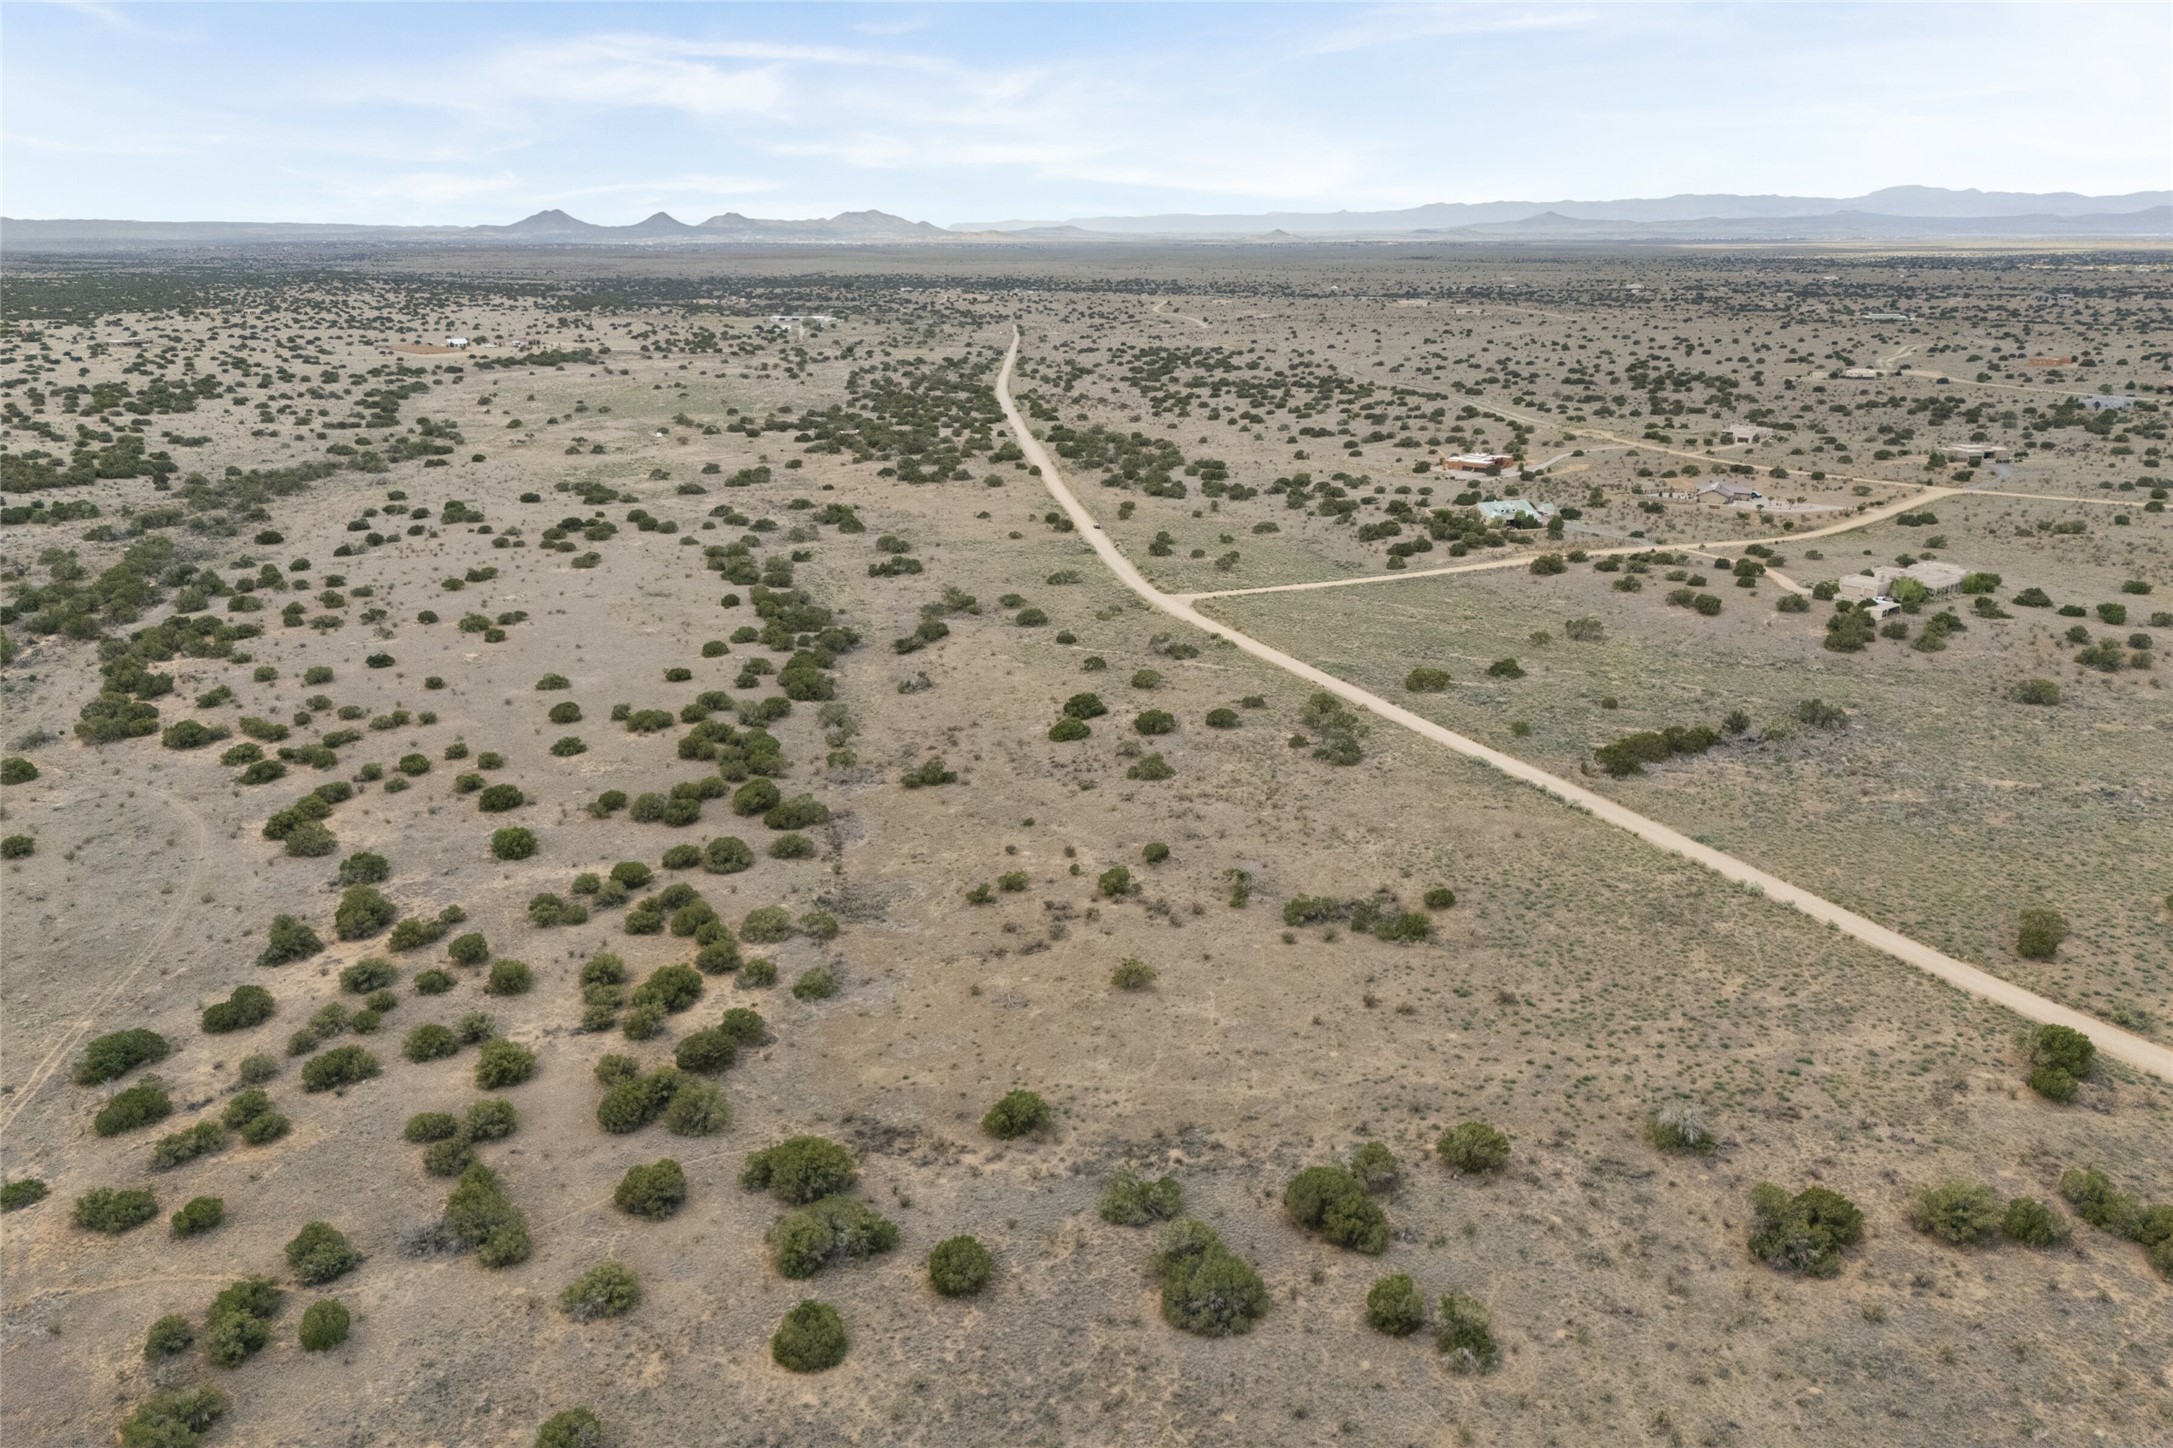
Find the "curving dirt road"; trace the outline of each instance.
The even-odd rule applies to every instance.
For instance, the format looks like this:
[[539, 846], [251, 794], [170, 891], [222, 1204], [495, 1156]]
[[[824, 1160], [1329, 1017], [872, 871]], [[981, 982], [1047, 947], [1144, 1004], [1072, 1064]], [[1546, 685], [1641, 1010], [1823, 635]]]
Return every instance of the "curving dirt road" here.
[[[1854, 912], [1690, 838], [1586, 788], [1454, 732], [1196, 611], [1189, 599], [1163, 593], [1150, 584], [1112, 542], [1065, 483], [1055, 463], [1026, 424], [1012, 397], [1010, 383], [1023, 340], [1017, 328], [995, 385], [996, 396], [1020, 446], [1057, 502], [1112, 573], [1147, 604], [1405, 729], [1499, 770], [1603, 821], [1768, 896], [1966, 992], [2010, 1010], [2033, 1022], [2063, 1025], [2087, 1033], [2104, 1055], [2167, 1081], [2173, 1081], [2173, 1050], [2088, 1016], [1915, 941]], [[1392, 573], [1389, 579], [1425, 575]]]

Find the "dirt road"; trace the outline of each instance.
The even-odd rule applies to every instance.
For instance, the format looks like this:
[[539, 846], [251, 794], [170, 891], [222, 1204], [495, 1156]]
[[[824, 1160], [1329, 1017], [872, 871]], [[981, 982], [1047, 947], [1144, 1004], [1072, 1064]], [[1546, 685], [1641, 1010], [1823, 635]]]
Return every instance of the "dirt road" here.
[[2064, 1006], [1936, 950], [1686, 836], [1575, 783], [1458, 734], [1198, 612], [1189, 600], [1158, 591], [1117, 548], [1065, 483], [1055, 463], [1026, 424], [1011, 395], [1011, 378], [1022, 344], [1017, 330], [996, 382], [996, 396], [1028, 461], [1038, 469], [1048, 490], [1111, 572], [1147, 604], [1166, 614], [1226, 640], [1245, 652], [1405, 729], [1499, 770], [1603, 821], [1791, 907], [1963, 991], [2006, 1008], [2033, 1022], [2064, 1025], [2088, 1034], [2103, 1054], [2139, 1070], [2173, 1082], [2173, 1051]]

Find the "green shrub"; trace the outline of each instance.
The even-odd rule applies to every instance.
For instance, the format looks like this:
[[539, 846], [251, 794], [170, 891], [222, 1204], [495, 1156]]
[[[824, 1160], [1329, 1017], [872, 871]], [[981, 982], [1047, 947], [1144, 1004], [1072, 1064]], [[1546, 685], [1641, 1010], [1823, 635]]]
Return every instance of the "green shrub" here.
[[224, 1414], [229, 1403], [224, 1394], [213, 1388], [206, 1387], [193, 1390], [177, 1389], [162, 1391], [140, 1404], [120, 1428], [120, 1448], [193, 1448]]
[[771, 1355], [778, 1365], [798, 1374], [825, 1371], [843, 1361], [848, 1348], [847, 1332], [836, 1310], [828, 1304], [808, 1298], [787, 1313], [771, 1340]]
[[1417, 693], [1438, 693], [1446, 691], [1452, 681], [1450, 673], [1442, 669], [1422, 666], [1413, 668], [1407, 676], [1405, 683], [1407, 691]]
[[789, 911], [781, 906], [764, 906], [751, 911], [744, 919], [739, 933], [742, 940], [755, 944], [775, 944], [790, 939], [795, 932]]
[[1489, 665], [1486, 672], [1490, 677], [1509, 679], [1524, 678], [1525, 672], [1514, 657], [1498, 659]]
[[460, 1133], [460, 1122], [452, 1114], [438, 1110], [413, 1114], [406, 1123], [403, 1134], [406, 1141], [418, 1144], [428, 1144], [457, 1137]]
[[932, 756], [920, 765], [901, 776], [901, 782], [908, 790], [926, 787], [933, 787], [956, 782], [958, 777], [955, 771], [948, 769], [940, 756]]
[[225, 1145], [226, 1129], [218, 1120], [207, 1120], [161, 1138], [154, 1148], [152, 1164], [154, 1170], [166, 1170], [219, 1150]]
[[1132, 890], [1131, 872], [1125, 866], [1115, 866], [1098, 876], [1097, 887], [1100, 894], [1108, 898], [1122, 898]]
[[168, 1314], [155, 1321], [147, 1332], [143, 1352], [144, 1358], [154, 1362], [177, 1355], [193, 1345], [195, 1337], [193, 1328], [186, 1317], [179, 1314]]
[[10, 756], [0, 761], [0, 784], [17, 785], [35, 781], [39, 776], [39, 770], [28, 760], [20, 756]]
[[2002, 1220], [1998, 1199], [1991, 1189], [1978, 1184], [1955, 1180], [1924, 1189], [1914, 1196], [1908, 1214], [1912, 1226], [1954, 1246], [1969, 1246], [1993, 1240]]
[[366, 995], [384, 989], [394, 983], [397, 977], [397, 971], [388, 960], [382, 957], [368, 957], [347, 967], [340, 973], [339, 980], [342, 990], [354, 994]]
[[360, 1045], [347, 1045], [327, 1051], [310, 1059], [302, 1068], [301, 1079], [305, 1091], [315, 1093], [344, 1087], [380, 1075], [381, 1065], [374, 1055]]
[[45, 1199], [50, 1190], [46, 1182], [37, 1178], [13, 1178], [0, 1185], [0, 1215], [32, 1206]]
[[403, 1044], [403, 1054], [407, 1060], [418, 1063], [450, 1056], [458, 1052], [461, 1044], [453, 1031], [440, 1024], [430, 1023], [415, 1027], [406, 1034]]
[[1142, 712], [1135, 717], [1133, 726], [1136, 732], [1142, 735], [1153, 736], [1173, 732], [1178, 725], [1174, 715], [1165, 710], [1151, 709]]
[[845, 1149], [823, 1137], [803, 1136], [792, 1138], [750, 1156], [740, 1177], [742, 1187], [751, 1191], [767, 1190], [787, 1205], [803, 1205], [849, 1189], [856, 1176], [854, 1164]]
[[172, 1103], [162, 1080], [155, 1076], [147, 1076], [136, 1084], [117, 1093], [95, 1114], [93, 1125], [97, 1135], [104, 1137], [139, 1128], [164, 1119], [172, 1113]]
[[834, 1194], [785, 1213], [767, 1234], [777, 1269], [786, 1279], [805, 1279], [835, 1262], [863, 1258], [892, 1251], [898, 1239], [897, 1227], [858, 1199]]
[[1453, 1291], [1440, 1298], [1440, 1323], [1436, 1337], [1437, 1350], [1448, 1357], [1452, 1370], [1467, 1374], [1482, 1374], [1490, 1371], [1499, 1363], [1499, 1349], [1491, 1332], [1489, 1315], [1483, 1305], [1467, 1295]]
[[2067, 1241], [2070, 1230], [2063, 1216], [2043, 1202], [2027, 1197], [2018, 1197], [2011, 1200], [2000, 1220], [2000, 1231], [2007, 1239], [2035, 1248], [2051, 1247]]
[[729, 1109], [721, 1090], [711, 1082], [695, 1079], [679, 1081], [663, 1114], [664, 1125], [670, 1133], [683, 1136], [707, 1136], [723, 1131], [730, 1123]]
[[1137, 1227], [1175, 1218], [1182, 1211], [1182, 1187], [1173, 1177], [1165, 1176], [1153, 1181], [1145, 1180], [1129, 1170], [1119, 1170], [1100, 1199], [1098, 1210], [1102, 1219], [1113, 1224]]
[[[613, 1076], [595, 1114], [601, 1128], [612, 1134], [623, 1134], [640, 1129], [663, 1113], [683, 1081], [674, 1068], [666, 1068], [645, 1077], [630, 1069], [626, 1074]], [[632, 1066], [628, 1057], [605, 1057], [605, 1063], [599, 1063], [599, 1073], [606, 1062], [623, 1061]]]
[[259, 1276], [238, 1280], [217, 1295], [207, 1313], [205, 1341], [208, 1355], [215, 1364], [229, 1368], [237, 1366], [248, 1356], [261, 1349], [268, 1339], [267, 1321], [277, 1310], [283, 1295], [269, 1278]]
[[478, 932], [467, 932], [456, 937], [447, 945], [448, 958], [455, 964], [465, 967], [477, 966], [489, 959], [490, 952], [486, 937]]
[[2068, 922], [2060, 912], [2047, 908], [2024, 909], [2020, 915], [2016, 948], [2019, 955], [2030, 960], [2051, 960], [2056, 957], [2059, 946], [2068, 934]]
[[1487, 1123], [1475, 1120], [1462, 1123], [1439, 1138], [1436, 1149], [1444, 1162], [1459, 1171], [1469, 1174], [1499, 1170], [1506, 1165], [1510, 1154], [1510, 1143], [1505, 1135]]
[[1082, 720], [1068, 715], [1059, 719], [1047, 732], [1048, 741], [1060, 743], [1073, 742], [1089, 737], [1092, 732], [1091, 727]]
[[188, 1238], [211, 1230], [222, 1224], [224, 1217], [223, 1199], [212, 1196], [200, 1196], [190, 1200], [170, 1217], [170, 1234], [175, 1238]]
[[807, 836], [795, 833], [788, 833], [779, 836], [773, 840], [767, 852], [773, 858], [783, 860], [813, 858], [818, 852], [818, 847]]
[[1155, 782], [1175, 777], [1176, 772], [1160, 752], [1152, 752], [1135, 761], [1126, 771], [1126, 779]]
[[535, 1442], [535, 1448], [602, 1448], [605, 1441], [601, 1422], [585, 1407], [576, 1407], [554, 1415], [540, 1426]]
[[72, 1220], [75, 1227], [111, 1235], [128, 1231], [148, 1220], [157, 1213], [156, 1199], [150, 1191], [138, 1189], [93, 1188], [79, 1197], [73, 1209]]
[[1456, 896], [1451, 888], [1438, 886], [1428, 889], [1423, 900], [1427, 909], [1435, 910], [1453, 908], [1456, 903]]
[[1287, 1185], [1283, 1200], [1287, 1212], [1299, 1226], [1321, 1233], [1330, 1242], [1370, 1255], [1379, 1255], [1387, 1246], [1388, 1226], [1385, 1215], [1353, 1174], [1339, 1166], [1320, 1166], [1304, 1170]]
[[781, 791], [768, 779], [759, 777], [747, 781], [736, 790], [731, 798], [731, 807], [735, 815], [749, 817], [764, 815], [782, 801]]
[[2100, 1169], [2092, 1168], [2069, 1168], [2063, 1173], [2059, 1185], [2060, 1193], [2088, 1223], [2101, 1229], [2124, 1236], [2141, 1209], [2137, 1198], [2119, 1191]]
[[478, 1142], [499, 1140], [511, 1135], [516, 1128], [518, 1119], [515, 1107], [508, 1101], [491, 1099], [472, 1103], [466, 1112], [461, 1131], [470, 1142]]
[[2063, 1104], [2071, 1103], [2077, 1093], [2077, 1080], [2069, 1073], [2056, 1067], [2038, 1066], [2032, 1068], [2025, 1081], [2032, 1091], [2044, 1098]]
[[537, 840], [534, 832], [524, 827], [509, 827], [494, 831], [491, 837], [490, 848], [493, 856], [502, 861], [515, 861], [531, 858], [537, 849]]
[[732, 1038], [720, 1029], [710, 1028], [691, 1033], [679, 1042], [674, 1054], [675, 1064], [683, 1071], [701, 1074], [714, 1074], [730, 1068], [736, 1060], [737, 1047]]
[[614, 1193], [614, 1201], [620, 1210], [651, 1220], [662, 1220], [674, 1215], [684, 1201], [686, 1194], [686, 1179], [680, 1164], [674, 1159], [667, 1158], [648, 1165], [637, 1165], [628, 1169]]
[[632, 1003], [637, 1006], [652, 1005], [667, 1013], [675, 1013], [688, 1009], [699, 1000], [703, 990], [702, 975], [691, 966], [675, 964], [657, 968], [632, 994]]
[[87, 1046], [72, 1071], [72, 1079], [79, 1085], [97, 1085], [116, 1078], [139, 1066], [161, 1060], [170, 1053], [171, 1046], [163, 1036], [153, 1031], [137, 1028], [107, 1034], [93, 1039]]
[[449, 1197], [444, 1218], [445, 1227], [458, 1246], [477, 1252], [480, 1265], [494, 1269], [517, 1264], [530, 1254], [530, 1240], [524, 1216], [503, 1193], [492, 1170], [478, 1162], [467, 1169]]
[[1349, 1171], [1369, 1195], [1381, 1195], [1393, 1192], [1401, 1182], [1401, 1165], [1394, 1153], [1385, 1144], [1369, 1140], [1353, 1150]]
[[256, 1085], [274, 1078], [280, 1069], [275, 1058], [262, 1053], [256, 1053], [244, 1058], [237, 1069], [238, 1078], [244, 1085]]
[[1008, 1140], [1042, 1130], [1049, 1125], [1051, 1113], [1047, 1102], [1037, 1093], [1023, 1089], [1014, 1089], [998, 1100], [983, 1117], [981, 1125], [985, 1133], [998, 1139]]
[[2062, 696], [2060, 686], [2054, 681], [2037, 678], [2018, 681], [2009, 691], [2009, 698], [2015, 702], [2029, 705], [2048, 706], [2059, 704]]
[[268, 946], [258, 957], [257, 964], [261, 966], [273, 966], [311, 957], [323, 951], [323, 943], [308, 926], [292, 915], [276, 915], [268, 928]]
[[440, 969], [432, 968], [420, 972], [413, 978], [412, 985], [416, 993], [422, 995], [438, 995], [450, 992], [457, 982], [453, 976]]
[[1143, 991], [1151, 988], [1157, 978], [1156, 970], [1137, 958], [1125, 958], [1112, 970], [1111, 983], [1114, 988], [1129, 991]]
[[930, 1282], [936, 1292], [946, 1297], [977, 1296], [987, 1285], [992, 1276], [994, 1263], [991, 1253], [972, 1235], [959, 1235], [941, 1242], [931, 1252], [928, 1259]]
[[1249, 1265], [1228, 1251], [1212, 1228], [1195, 1218], [1180, 1217], [1168, 1223], [1155, 1264], [1161, 1279], [1161, 1310], [1166, 1322], [1200, 1336], [1215, 1337], [1246, 1333], [1268, 1308], [1268, 1290]]
[[831, 998], [836, 993], [836, 983], [832, 973], [827, 967], [817, 966], [804, 971], [795, 981], [791, 989], [795, 998], [803, 1000], [818, 1000]]
[[526, 994], [532, 987], [533, 975], [529, 966], [520, 960], [501, 959], [492, 964], [485, 986], [485, 993], [495, 996]]
[[1410, 1336], [1424, 1326], [1425, 1306], [1423, 1297], [1416, 1289], [1412, 1278], [1405, 1274], [1393, 1274], [1379, 1279], [1369, 1291], [1366, 1302], [1367, 1324], [1377, 1332], [1396, 1337]]
[[1832, 1277], [1840, 1271], [1842, 1250], [1857, 1243], [1862, 1237], [1862, 1214], [1849, 1199], [1822, 1187], [1812, 1187], [1792, 1197], [1772, 1183], [1759, 1183], [1752, 1192], [1754, 1218], [1749, 1244], [1752, 1255], [1776, 1269], [1816, 1277]]
[[299, 1328], [299, 1345], [307, 1352], [322, 1352], [343, 1343], [349, 1335], [351, 1317], [344, 1305], [335, 1299], [325, 1298], [313, 1303], [304, 1311]]
[[361, 940], [374, 936], [389, 928], [397, 917], [398, 911], [392, 901], [372, 886], [358, 884], [345, 889], [335, 913], [335, 934], [343, 941]]
[[501, 1038], [484, 1041], [480, 1050], [475, 1079], [479, 1089], [494, 1090], [519, 1084], [531, 1078], [536, 1070], [536, 1057], [533, 1050]]
[[725, 1011], [716, 1029], [729, 1036], [742, 1050], [768, 1044], [771, 1038], [766, 1022], [754, 1009], [746, 1007], [734, 1007]]
[[476, 1160], [471, 1145], [458, 1135], [430, 1143], [424, 1154], [423, 1163], [426, 1174], [439, 1177], [458, 1177]]
[[35, 853], [35, 840], [31, 835], [17, 834], [0, 838], [0, 859], [17, 859], [29, 857]]
[[632, 1269], [617, 1261], [606, 1261], [590, 1269], [565, 1288], [560, 1299], [561, 1309], [579, 1323], [622, 1316], [638, 1304], [642, 1295], [638, 1279]]
[[2068, 1027], [2048, 1024], [2036, 1028], [2031, 1037], [2031, 1071], [2027, 1082], [2038, 1094], [2063, 1103], [2073, 1100], [2077, 1081], [2090, 1075], [2094, 1067], [2095, 1046], [2087, 1035]]
[[2034, 1065], [2057, 1067], [2078, 1078], [2089, 1076], [2094, 1067], [2095, 1045], [2086, 1034], [2068, 1027], [2053, 1024], [2039, 1026], [2033, 1033], [2031, 1041], [2031, 1060]]
[[339, 1231], [324, 1221], [312, 1221], [307, 1223], [286, 1246], [285, 1255], [298, 1280], [305, 1285], [318, 1285], [335, 1280], [359, 1264], [363, 1258]]
[[803, 794], [780, 802], [764, 813], [762, 822], [772, 830], [802, 830], [829, 821], [831, 817], [830, 809], [809, 795]]
[[755, 864], [754, 852], [744, 840], [730, 835], [711, 840], [703, 849], [701, 859], [703, 868], [710, 873], [727, 874], [742, 872]]
[[251, 1116], [238, 1129], [245, 1143], [254, 1146], [267, 1144], [284, 1136], [292, 1128], [289, 1119], [279, 1112], [268, 1108]]

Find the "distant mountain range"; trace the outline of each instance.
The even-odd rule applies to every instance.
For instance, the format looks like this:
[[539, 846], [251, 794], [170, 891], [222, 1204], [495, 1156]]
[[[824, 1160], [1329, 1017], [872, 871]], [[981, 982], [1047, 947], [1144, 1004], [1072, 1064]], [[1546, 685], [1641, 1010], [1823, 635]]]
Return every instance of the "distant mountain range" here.
[[955, 243], [958, 237], [927, 222], [914, 222], [876, 210], [846, 212], [826, 219], [772, 220], [725, 213], [692, 225], [660, 211], [632, 225], [610, 226], [586, 222], [553, 208], [507, 225], [419, 227], [313, 223], [170, 222], [0, 218], [0, 248], [19, 251], [95, 251], [177, 247], [224, 247], [258, 245], [517, 245], [823, 243], [890, 243], [928, 241]]
[[2113, 196], [1992, 192], [1908, 186], [1846, 199], [1716, 194], [1608, 201], [1437, 203], [1400, 210], [1091, 217], [1059, 222], [1018, 220], [937, 227], [872, 209], [807, 220], [761, 219], [728, 212], [691, 225], [662, 212], [625, 227], [592, 224], [552, 208], [507, 225], [415, 227], [308, 223], [165, 222], [0, 218], [0, 249], [17, 252], [85, 252], [252, 246], [447, 246], [968, 244], [978, 242], [1101, 244], [1133, 241], [1218, 240], [1283, 244], [1340, 240], [1402, 240], [1453, 243], [1629, 243], [2015, 239], [2173, 239], [2173, 192], [2155, 191]]
[[1400, 210], [1086, 217], [1063, 221], [961, 222], [951, 230], [970, 233], [1223, 237], [1265, 237], [1278, 232], [1288, 239], [1413, 236], [1499, 240], [1659, 240], [2017, 236], [2173, 236], [2173, 190], [2112, 196], [1994, 192], [1903, 186], [1849, 198], [1685, 194], [1662, 198], [1603, 201], [1436, 203]]

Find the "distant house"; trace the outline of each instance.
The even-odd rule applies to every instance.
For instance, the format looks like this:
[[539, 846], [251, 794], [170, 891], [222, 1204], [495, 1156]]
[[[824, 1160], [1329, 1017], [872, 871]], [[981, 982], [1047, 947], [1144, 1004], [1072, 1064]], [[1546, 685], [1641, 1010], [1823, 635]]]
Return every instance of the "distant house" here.
[[1731, 442], [1745, 444], [1755, 444], [1773, 436], [1773, 430], [1765, 427], [1743, 424], [1737, 424], [1725, 430]]
[[2012, 461], [2012, 450], [2008, 445], [1963, 443], [1959, 444], [1944, 444], [1938, 449], [1952, 459], [1970, 464]]
[[1698, 489], [1697, 497], [1716, 496], [1728, 503], [1760, 500], [1763, 495], [1757, 490], [1746, 485], [1730, 481], [1715, 481]]
[[1881, 378], [1886, 374], [1880, 369], [1859, 367], [1842, 369], [1838, 376], [1845, 379], [1865, 380]]
[[2092, 412], [2124, 409], [2133, 406], [2135, 399], [2124, 395], [2108, 394], [2085, 395], [2078, 399], [2081, 406]]
[[1534, 523], [1543, 523], [1558, 513], [1557, 506], [1522, 498], [1481, 501], [1477, 508], [1483, 519], [1491, 523], [1507, 523], [1521, 518]]
[[1470, 453], [1445, 457], [1438, 460], [1437, 465], [1442, 471], [1489, 474], [1496, 474], [1514, 464], [1516, 460], [1513, 456], [1489, 453]]
[[2033, 356], [2026, 359], [2026, 365], [2031, 367], [2046, 368], [2065, 367], [2073, 364], [2076, 359], [2072, 356], [2046, 356]]
[[456, 350], [466, 350], [470, 345], [470, 340], [463, 336], [447, 336], [444, 342], [444, 346]]

